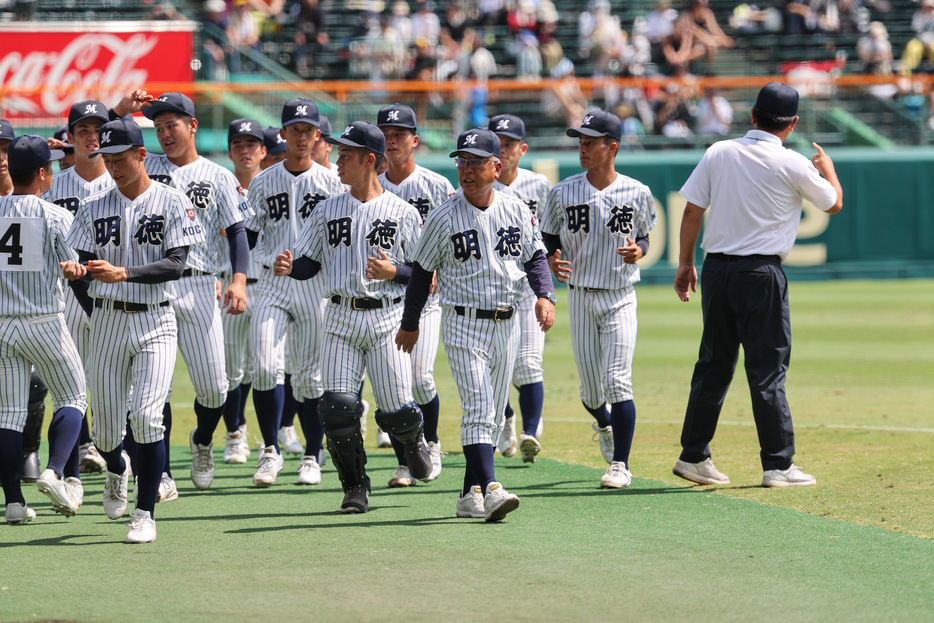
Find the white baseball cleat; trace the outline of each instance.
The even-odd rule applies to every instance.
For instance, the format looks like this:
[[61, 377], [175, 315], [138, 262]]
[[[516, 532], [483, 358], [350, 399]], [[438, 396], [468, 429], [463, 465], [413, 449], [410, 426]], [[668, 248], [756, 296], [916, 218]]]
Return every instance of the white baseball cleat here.
[[65, 484], [76, 510], [80, 508], [83, 504], [84, 489], [81, 480], [76, 477], [65, 478]]
[[428, 445], [431, 459], [432, 469], [431, 473], [425, 481], [428, 482], [436, 480], [442, 471], [442, 460], [443, 454], [441, 450], [441, 446], [440, 441], [436, 442], [428, 442]]
[[245, 423], [238, 428], [241, 436], [241, 441], [240, 445], [241, 449], [241, 453], [246, 461], [250, 459], [251, 453], [251, 449], [249, 444], [247, 427]]
[[600, 484], [601, 488], [616, 488], [616, 489], [628, 487], [631, 483], [632, 475], [626, 466], [625, 462], [617, 461], [613, 461], [610, 465], [606, 472], [601, 478]]
[[102, 473], [106, 468], [106, 461], [99, 453], [93, 443], [79, 445], [79, 473]]
[[678, 460], [672, 470], [674, 474], [689, 481], [701, 484], [708, 485], [729, 484], [730, 480], [728, 476], [719, 471], [715, 466], [710, 457], [701, 462], [694, 463]]
[[6, 505], [5, 516], [6, 523], [13, 525], [17, 525], [29, 522], [35, 519], [36, 515], [35, 511], [24, 504], [18, 503], [11, 503]]
[[505, 490], [500, 483], [493, 481], [488, 484], [486, 490], [483, 500], [485, 519], [488, 522], [492, 522], [501, 521], [508, 513], [513, 511], [518, 508], [520, 501], [516, 495]]
[[213, 441], [206, 446], [198, 444], [194, 441], [194, 436], [197, 428], [191, 429], [189, 440], [192, 457], [192, 464], [190, 476], [195, 488], [202, 491], [209, 489], [214, 479], [215, 467], [213, 456]]
[[298, 477], [296, 485], [317, 485], [321, 483], [321, 469], [315, 457], [308, 456], [304, 456], [298, 466]]
[[392, 446], [390, 435], [378, 428], [377, 433], [377, 446], [380, 448], [391, 448]]
[[283, 453], [287, 454], [300, 455], [304, 454], [305, 447], [299, 441], [296, 430], [294, 426], [286, 426], [279, 429], [277, 436], [278, 443]]
[[253, 482], [256, 486], [263, 487], [269, 486], [275, 482], [279, 471], [283, 468], [284, 462], [282, 455], [276, 451], [275, 445], [262, 448], [257, 466], [257, 469], [253, 477]]
[[459, 495], [456, 505], [456, 517], [463, 518], [485, 518], [484, 501], [480, 485], [473, 485], [468, 493]]
[[225, 442], [225, 447], [223, 457], [224, 463], [231, 464], [245, 464], [249, 458], [242, 452], [242, 439], [240, 430], [226, 433]]
[[538, 454], [542, 448], [536, 437], [523, 433], [520, 438], [519, 447], [522, 461], [526, 463], [534, 463]]
[[518, 442], [516, 428], [516, 417], [514, 416], [505, 419], [505, 425], [498, 442], [497, 447], [501, 454], [505, 457], [510, 458], [516, 455], [518, 451]]
[[50, 498], [52, 505], [54, 511], [67, 517], [71, 517], [75, 515], [77, 511], [74, 501], [63, 478], [57, 474], [51, 469], [46, 468], [39, 476], [37, 482], [37, 489]]
[[157, 502], [165, 502], [172, 501], [178, 498], [179, 496], [176, 483], [166, 472], [163, 472], [158, 490], [158, 495]]
[[156, 524], [150, 512], [145, 510], [137, 509], [133, 515], [129, 524], [130, 530], [127, 535], [126, 540], [127, 543], [146, 543], [153, 542], [156, 538]]
[[412, 486], [416, 485], [416, 480], [411, 475], [408, 466], [400, 465], [397, 467], [393, 477], [388, 482], [388, 488], [400, 488]]
[[103, 505], [106, 515], [111, 519], [116, 520], [121, 518], [126, 513], [128, 502], [128, 480], [130, 472], [130, 461], [128, 456], [124, 451], [123, 456], [126, 466], [126, 468], [122, 474], [117, 474], [107, 471], [103, 494]]
[[615, 445], [612, 433], [612, 426], [608, 426], [604, 428], [599, 427], [595, 422], [592, 427], [595, 432], [593, 440], [599, 442], [601, 453], [605, 461], [610, 465], [613, 461]]
[[816, 478], [812, 475], [804, 473], [796, 465], [792, 464], [787, 470], [768, 470], [764, 471], [762, 483], [762, 487], [776, 487], [799, 486], [816, 485]]

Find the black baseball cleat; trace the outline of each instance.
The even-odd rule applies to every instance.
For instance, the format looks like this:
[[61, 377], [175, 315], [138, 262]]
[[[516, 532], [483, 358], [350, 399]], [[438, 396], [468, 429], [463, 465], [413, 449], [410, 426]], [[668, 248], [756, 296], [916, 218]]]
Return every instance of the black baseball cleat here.
[[366, 486], [357, 486], [351, 488], [346, 492], [340, 509], [343, 514], [359, 514], [368, 512], [368, 490]]
[[419, 435], [417, 440], [405, 445], [405, 455], [411, 476], [418, 480], [427, 481], [431, 474], [433, 469], [430, 450], [423, 435]]

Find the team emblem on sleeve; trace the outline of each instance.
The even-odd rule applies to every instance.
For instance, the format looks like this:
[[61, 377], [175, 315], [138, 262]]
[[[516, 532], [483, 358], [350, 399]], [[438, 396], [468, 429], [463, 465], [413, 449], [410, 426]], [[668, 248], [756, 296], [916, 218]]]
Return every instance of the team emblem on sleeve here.
[[502, 227], [497, 231], [498, 241], [493, 249], [502, 257], [510, 256], [517, 257], [521, 255], [521, 231], [519, 227], [513, 226], [508, 227]]
[[613, 233], [628, 234], [632, 233], [633, 227], [633, 222], [634, 208], [628, 205], [618, 206], [614, 205], [610, 210], [611, 216], [607, 224], [608, 229]]
[[164, 215], [142, 215], [138, 221], [139, 227], [134, 235], [134, 237], [140, 246], [147, 244], [155, 246], [161, 246], [164, 236], [165, 219]]
[[366, 235], [366, 239], [371, 247], [379, 247], [388, 250], [392, 248], [398, 228], [398, 222], [391, 220], [384, 220], [376, 219], [371, 223], [372, 227], [371, 231]]
[[590, 232], [590, 205], [584, 204], [571, 205], [566, 207], [567, 219], [567, 224], [568, 230], [572, 233], [576, 233], [582, 230], [585, 234]]
[[451, 236], [451, 240], [453, 245], [453, 254], [454, 258], [462, 262], [467, 262], [472, 256], [476, 259], [482, 259], [478, 233], [476, 229], [472, 229], [464, 232], [457, 233]]
[[332, 247], [336, 247], [343, 243], [347, 247], [351, 247], [351, 230], [352, 220], [349, 216], [327, 221], [327, 226], [328, 244]]
[[115, 247], [120, 247], [121, 243], [121, 237], [120, 233], [121, 219], [120, 215], [116, 215], [94, 220], [95, 244], [99, 247], [103, 247], [112, 242]]

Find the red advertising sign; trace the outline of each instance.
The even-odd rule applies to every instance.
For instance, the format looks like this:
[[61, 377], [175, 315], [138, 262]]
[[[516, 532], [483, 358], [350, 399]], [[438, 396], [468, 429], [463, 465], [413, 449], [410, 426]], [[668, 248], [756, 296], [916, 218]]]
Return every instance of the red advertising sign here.
[[101, 101], [108, 105], [114, 105], [126, 91], [141, 87], [148, 82], [191, 82], [194, 76], [191, 66], [194, 22], [105, 22], [93, 24], [33, 23], [28, 29], [15, 23], [0, 26], [0, 116], [11, 118], [60, 118], [66, 115], [72, 103], [88, 99]]

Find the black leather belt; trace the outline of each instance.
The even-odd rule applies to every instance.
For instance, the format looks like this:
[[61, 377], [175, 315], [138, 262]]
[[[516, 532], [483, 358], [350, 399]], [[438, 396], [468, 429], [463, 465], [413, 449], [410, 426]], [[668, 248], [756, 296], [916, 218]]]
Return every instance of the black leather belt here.
[[471, 308], [460, 306], [454, 306], [454, 310], [458, 315], [476, 319], [491, 319], [498, 322], [510, 319], [514, 313], [514, 307], [505, 308], [501, 308], [490, 310]]
[[255, 284], [258, 283], [258, 279], [256, 278], [247, 278], [246, 280], [246, 284], [249, 285]]
[[160, 303], [151, 304], [130, 302], [107, 299], [96, 298], [94, 301], [94, 308], [111, 309], [117, 311], [122, 311], [128, 313], [146, 312], [161, 307], [169, 307], [169, 301], [164, 301]]
[[735, 261], [750, 260], [763, 261], [776, 264], [781, 264], [781, 258], [777, 255], [761, 255], [757, 254], [747, 255], [732, 255], [720, 253], [709, 253], [705, 256], [708, 258], [718, 259], [724, 261]]
[[213, 275], [213, 273], [206, 272], [191, 268], [183, 269], [182, 277], [203, 276], [208, 275]]
[[573, 290], [576, 289], [582, 290], [588, 292], [602, 292], [606, 291], [606, 289], [575, 286], [571, 284], [568, 284], [568, 288]]
[[337, 305], [343, 305], [348, 306], [355, 310], [366, 310], [379, 309], [397, 304], [402, 301], [402, 297], [391, 299], [386, 299], [359, 297], [342, 297], [339, 295], [335, 295], [330, 298], [330, 302]]
[[[225, 272], [220, 274], [220, 278], [224, 281], [232, 281], [232, 276], [229, 272]], [[252, 285], [258, 283], [258, 278], [246, 278], [246, 285]]]

